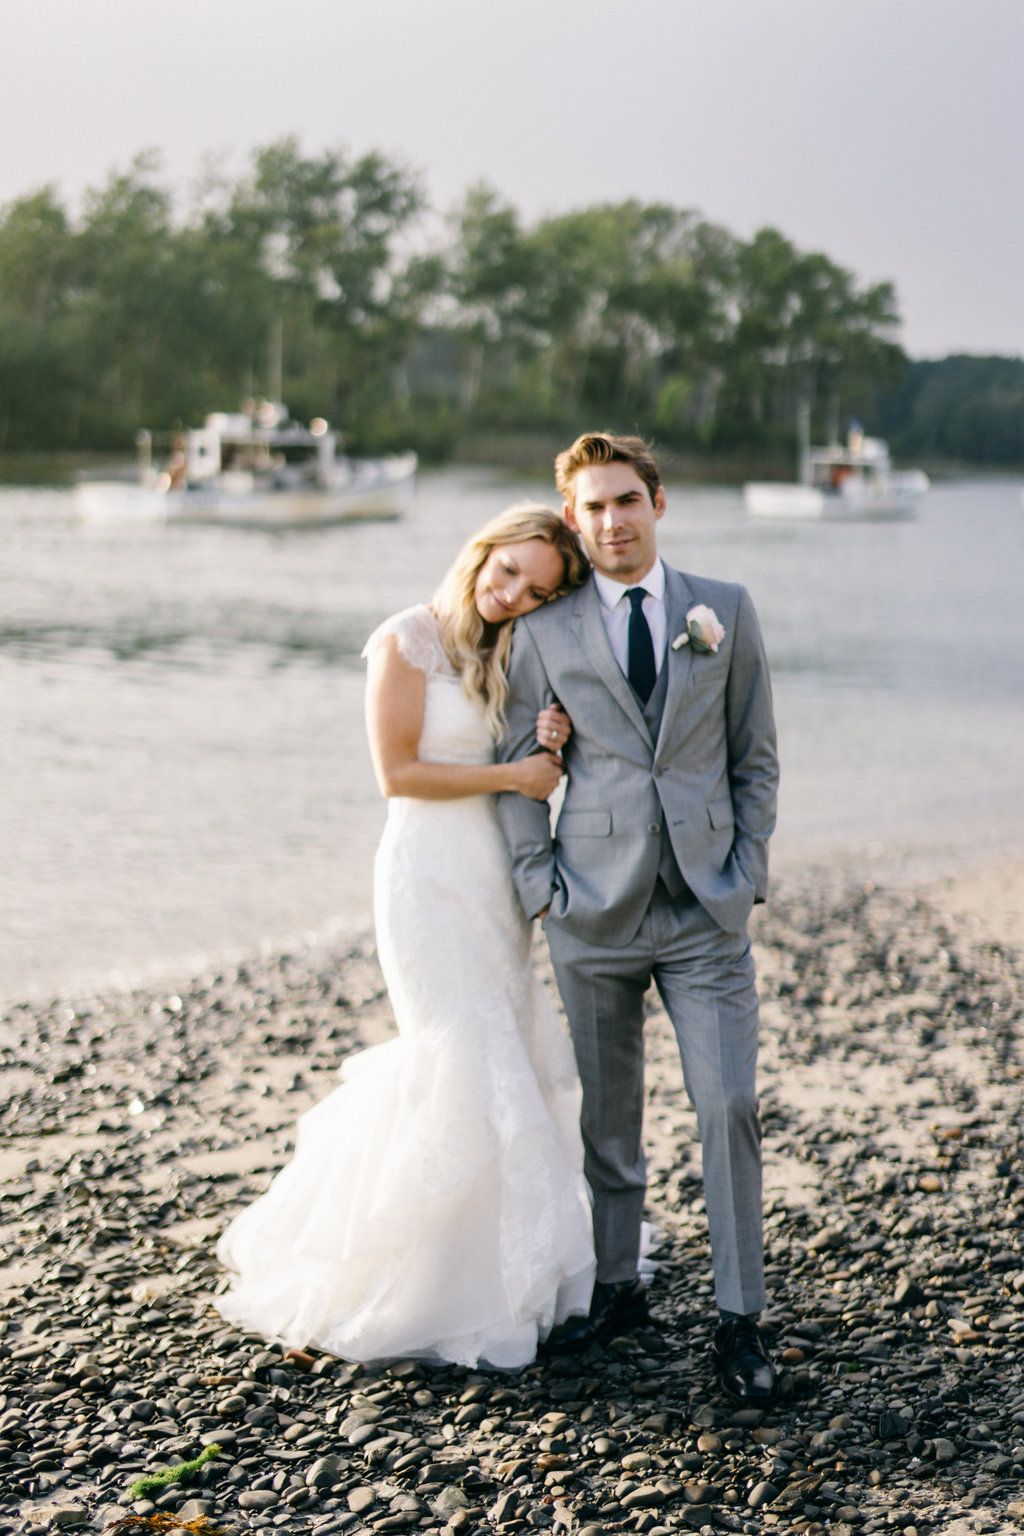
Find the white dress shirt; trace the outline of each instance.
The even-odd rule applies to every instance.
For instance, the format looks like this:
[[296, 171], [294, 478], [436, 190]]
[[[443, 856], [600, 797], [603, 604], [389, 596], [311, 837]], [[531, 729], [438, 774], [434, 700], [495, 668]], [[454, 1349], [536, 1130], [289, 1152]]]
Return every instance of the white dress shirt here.
[[624, 675], [628, 676], [628, 627], [631, 605], [625, 593], [632, 587], [638, 586], [646, 589], [642, 607], [650, 630], [654, 652], [656, 671], [660, 673], [666, 649], [667, 619], [665, 597], [666, 580], [664, 566], [659, 558], [641, 581], [624, 584], [605, 575], [595, 569], [593, 575], [601, 605], [601, 614], [614, 656]]

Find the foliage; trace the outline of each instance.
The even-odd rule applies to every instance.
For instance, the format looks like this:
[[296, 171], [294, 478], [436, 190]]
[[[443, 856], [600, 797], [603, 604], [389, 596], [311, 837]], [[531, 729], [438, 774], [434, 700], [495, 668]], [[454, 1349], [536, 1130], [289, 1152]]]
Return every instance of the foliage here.
[[381, 154], [304, 153], [293, 137], [256, 149], [241, 176], [209, 176], [182, 208], [166, 187], [157, 156], [143, 154], [86, 195], [76, 217], [49, 186], [0, 208], [0, 449], [129, 448], [139, 425], [168, 432], [258, 395], [281, 395], [299, 418], [324, 415], [341, 426], [355, 451], [411, 445], [439, 457], [473, 434], [529, 432], [560, 436], [593, 423], [656, 434], [660, 443], [692, 450], [792, 453], [798, 405], [810, 403], [815, 437], [834, 434], [851, 414], [876, 427], [878, 396], [914, 451], [1020, 457], [1020, 379], [991, 360], [951, 360], [947, 374], [910, 373], [896, 339], [900, 316], [891, 284], [866, 285], [822, 252], [802, 252], [779, 230], [763, 229], [744, 241], [690, 209], [632, 200], [567, 210], [529, 222], [491, 186], [472, 186], [437, 240], [418, 176]]
[[1024, 358], [954, 356], [938, 361], [919, 361], [909, 365], [899, 388], [880, 400], [880, 424], [901, 454], [1017, 467], [1024, 464]]
[[283, 394], [300, 412], [348, 417], [359, 404], [390, 395], [392, 368], [409, 347], [424, 297], [423, 261], [397, 258], [395, 241], [422, 205], [416, 178], [375, 153], [352, 160], [339, 150], [306, 159], [291, 138], [255, 152], [250, 171], [236, 183], [207, 184], [187, 218], [177, 218], [154, 156], [144, 155], [85, 197], [80, 218], [73, 222], [50, 187], [0, 209], [0, 447], [125, 447], [141, 424], [167, 430], [276, 387], [272, 338], [282, 336]]

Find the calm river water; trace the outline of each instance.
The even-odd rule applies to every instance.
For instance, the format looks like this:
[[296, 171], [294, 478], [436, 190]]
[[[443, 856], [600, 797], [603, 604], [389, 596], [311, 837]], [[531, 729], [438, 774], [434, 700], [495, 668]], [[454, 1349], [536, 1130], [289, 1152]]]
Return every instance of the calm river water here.
[[[508, 475], [460, 469], [423, 474], [414, 511], [404, 522], [281, 535], [209, 528], [78, 526], [68, 492], [0, 490], [0, 994], [9, 998], [176, 971], [197, 961], [368, 922], [372, 855], [383, 819], [363, 738], [361, 645], [384, 615], [428, 596], [462, 538], [485, 517], [521, 496], [547, 497], [546, 488]], [[988, 481], [936, 487], [910, 524], [770, 525], [747, 520], [737, 491], [672, 485], [659, 539], [669, 562], [746, 584], [756, 598], [772, 662], [784, 769], [776, 867], [840, 866], [869, 878], [936, 869], [1024, 844], [1024, 511], [1016, 483]]]

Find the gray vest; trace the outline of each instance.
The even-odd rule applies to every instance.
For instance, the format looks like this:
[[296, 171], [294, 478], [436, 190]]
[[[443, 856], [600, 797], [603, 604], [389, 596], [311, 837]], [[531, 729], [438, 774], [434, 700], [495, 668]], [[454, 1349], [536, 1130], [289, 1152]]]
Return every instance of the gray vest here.
[[[663, 815], [661, 835], [661, 851], [658, 870], [658, 876], [672, 898], [677, 898], [687, 888], [680, 871], [671, 845]], [[650, 731], [652, 740], [657, 740], [663, 714], [667, 690], [668, 666], [664, 657], [654, 688], [643, 710], [644, 718]]]

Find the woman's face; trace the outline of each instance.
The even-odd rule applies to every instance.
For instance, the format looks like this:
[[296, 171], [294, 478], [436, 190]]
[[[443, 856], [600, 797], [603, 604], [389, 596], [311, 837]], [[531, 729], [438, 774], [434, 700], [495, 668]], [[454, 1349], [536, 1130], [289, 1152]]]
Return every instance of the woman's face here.
[[538, 537], [517, 543], [498, 545], [491, 550], [478, 573], [474, 594], [477, 611], [486, 623], [499, 624], [510, 621], [537, 608], [551, 596], [565, 578], [563, 558], [553, 546]]

